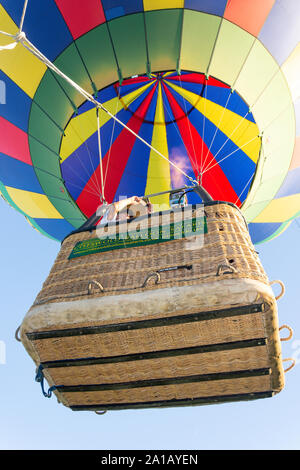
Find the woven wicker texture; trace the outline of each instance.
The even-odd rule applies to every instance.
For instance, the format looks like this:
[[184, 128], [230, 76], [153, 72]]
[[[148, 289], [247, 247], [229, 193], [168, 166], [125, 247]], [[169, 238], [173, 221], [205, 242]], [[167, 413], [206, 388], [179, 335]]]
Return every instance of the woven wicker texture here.
[[230, 380], [210, 381], [199, 383], [192, 382], [188, 384], [184, 384], [167, 386], [157, 386], [126, 390], [110, 391], [79, 392], [65, 393], [67, 399], [71, 406], [78, 405], [84, 403], [91, 405], [96, 403], [101, 404], [106, 404], [155, 401], [162, 400], [171, 401], [175, 399], [193, 398], [235, 394], [252, 393], [260, 391], [268, 391], [270, 388], [270, 379], [267, 375], [262, 377], [253, 377]]
[[[52, 338], [35, 340], [35, 348], [38, 352], [42, 362], [59, 360], [63, 358], [94, 357], [109, 357], [113, 355], [125, 355], [138, 353], [191, 347], [199, 345], [225, 343], [234, 341], [265, 337], [265, 333], [262, 314], [253, 314], [205, 321], [166, 326], [139, 329], [132, 331], [124, 331], [108, 333]], [[61, 349], [63, 343], [63, 357]]]
[[[21, 329], [22, 341], [38, 366], [41, 362], [48, 384], [57, 386], [55, 393], [62, 403], [75, 409], [95, 409], [121, 407], [128, 408], [155, 404], [169, 406], [181, 399], [191, 404], [197, 399], [226, 401], [267, 396], [282, 389], [284, 384], [277, 316], [276, 302], [268, 286], [269, 282], [251, 241], [246, 224], [239, 210], [225, 202], [204, 207], [207, 226], [202, 245], [190, 247], [195, 241], [195, 236], [150, 245], [112, 250], [69, 259], [69, 255], [78, 242], [96, 238], [95, 231], [74, 233], [64, 241], [55, 263]], [[153, 215], [151, 226], [166, 225], [162, 215]], [[195, 291], [203, 284], [204, 294], [210, 290], [207, 301]], [[97, 229], [97, 236], [114, 231], [115, 227]], [[181, 213], [174, 212], [171, 222], [181, 221]], [[147, 228], [150, 219], [141, 219], [141, 228]], [[194, 300], [186, 289], [195, 289]], [[203, 209], [199, 208], [194, 215], [203, 216]], [[175, 301], [182, 295], [185, 300], [183, 304]], [[226, 291], [224, 301], [222, 306], [222, 293]], [[120, 233], [126, 226], [119, 224]]]
[[[207, 222], [207, 232], [204, 236], [204, 244], [197, 249], [189, 249], [191, 244], [195, 242], [195, 237], [170, 241], [153, 245], [149, 245], [98, 253], [68, 260], [69, 255], [77, 242], [92, 239], [99, 235], [115, 233], [115, 226], [90, 232], [77, 233], [68, 237], [63, 244], [60, 252], [48, 277], [34, 304], [67, 300], [73, 300], [86, 297], [111, 295], [118, 292], [128, 293], [141, 290], [148, 275], [154, 271], [179, 266], [192, 266], [192, 269], [173, 270], [165, 271], [160, 274], [160, 280], [158, 284], [153, 283], [155, 279], [149, 281], [147, 288], [159, 288], [172, 285], [185, 285], [222, 278], [223, 272], [227, 270], [226, 277], [258, 279], [268, 284], [266, 275], [252, 244], [247, 227], [241, 214], [235, 207], [227, 204], [205, 206], [205, 214]], [[166, 216], [155, 216], [151, 217], [151, 226], [165, 225]], [[177, 222], [183, 219], [181, 212], [176, 212], [171, 216], [171, 221]], [[140, 222], [141, 228], [149, 227], [150, 221], [146, 218]], [[203, 209], [199, 208], [194, 215], [200, 217], [203, 213]], [[100, 292], [95, 281], [102, 284], [104, 291]], [[126, 226], [119, 225], [120, 234], [124, 231]], [[225, 267], [231, 267], [231, 274]], [[93, 283], [89, 294], [89, 285]]]
[[264, 346], [258, 346], [231, 350], [207, 352], [195, 354], [189, 354], [151, 359], [137, 360], [126, 362], [111, 363], [87, 366], [66, 367], [52, 368], [51, 373], [52, 377], [56, 384], [73, 385], [80, 385], [84, 383], [94, 384], [99, 383], [113, 383], [117, 381], [120, 383], [138, 380], [160, 379], [167, 377], [175, 377], [190, 376], [200, 374], [209, 374], [252, 369], [269, 368], [269, 362], [267, 348]]

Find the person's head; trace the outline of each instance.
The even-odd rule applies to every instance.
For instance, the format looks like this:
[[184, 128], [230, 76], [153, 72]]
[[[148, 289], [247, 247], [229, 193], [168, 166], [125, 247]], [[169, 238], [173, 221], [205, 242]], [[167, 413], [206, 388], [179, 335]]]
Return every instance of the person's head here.
[[133, 217], [138, 217], [149, 214], [148, 213], [148, 206], [146, 202], [141, 198], [140, 198], [137, 200], [132, 204], [128, 207], [128, 214], [130, 218]]

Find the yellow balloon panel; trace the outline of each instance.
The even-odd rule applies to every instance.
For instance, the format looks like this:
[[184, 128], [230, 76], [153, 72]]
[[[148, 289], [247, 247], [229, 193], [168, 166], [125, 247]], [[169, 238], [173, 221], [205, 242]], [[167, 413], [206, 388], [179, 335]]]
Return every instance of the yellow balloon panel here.
[[272, 200], [268, 206], [252, 221], [258, 223], [275, 223], [282, 222], [282, 214], [285, 214], [285, 221], [291, 218], [299, 211], [300, 203], [300, 194], [295, 194], [293, 195], [284, 197]]
[[[47, 69], [45, 65], [28, 51], [19, 43], [13, 50], [1, 50], [1, 69], [8, 76], [26, 93], [32, 98], [43, 76]], [[11, 18], [4, 9], [2, 5], [0, 5], [0, 30], [14, 34], [18, 34], [18, 28]], [[0, 45], [6, 45], [15, 41], [11, 38], [7, 38], [6, 36], [0, 35]]]
[[[62, 140], [60, 154], [62, 162], [72, 153], [78, 148], [93, 134], [97, 131], [96, 108], [92, 109], [72, 118], [65, 130], [65, 134]], [[120, 109], [128, 107], [132, 101], [136, 99], [150, 87], [152, 83], [150, 83], [130, 93], [121, 99], [117, 96], [106, 102], [102, 103], [111, 114], [116, 115]], [[99, 113], [99, 117], [100, 127], [104, 126], [110, 119], [112, 119], [110, 115], [104, 111], [100, 110]]]
[[49, 218], [62, 219], [63, 217], [55, 208], [51, 203], [46, 195], [27, 191], [14, 188], [10, 187], [5, 187], [8, 193], [18, 207], [23, 211], [30, 217], [35, 218]]
[[184, 0], [143, 0], [144, 8], [145, 11], [152, 10], [175, 8], [183, 8], [184, 6]]
[[[145, 190], [145, 194], [149, 194], [168, 190], [171, 188], [170, 167], [168, 161], [164, 160], [151, 149], [147, 177], [147, 184]], [[159, 149], [168, 158], [168, 147], [165, 122], [161, 88], [161, 83], [158, 90], [158, 96], [155, 115], [155, 121], [164, 124], [154, 126], [154, 129], [152, 139], [152, 147]], [[168, 202], [169, 194], [157, 198], [153, 197], [150, 201], [154, 204], [165, 205], [168, 207], [169, 203]]]
[[261, 142], [259, 136], [259, 131], [256, 124], [217, 104], [204, 98], [200, 98], [199, 96], [192, 92], [184, 90], [176, 85], [170, 84], [170, 87], [179, 92], [183, 96], [208, 119], [214, 124], [233, 142], [240, 148], [256, 163], [258, 158]]

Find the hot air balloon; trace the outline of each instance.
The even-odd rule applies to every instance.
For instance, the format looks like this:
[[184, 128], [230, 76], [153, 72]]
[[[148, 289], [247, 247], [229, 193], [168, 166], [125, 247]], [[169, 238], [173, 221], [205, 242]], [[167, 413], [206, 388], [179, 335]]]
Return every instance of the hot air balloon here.
[[[0, 0], [0, 94], [0, 189], [3, 199], [25, 216], [34, 229], [62, 243], [52, 270], [18, 331], [22, 342], [37, 366], [36, 378], [48, 398], [53, 392], [59, 401], [73, 410], [105, 411], [112, 409], [196, 405], [271, 397], [285, 386], [276, 300], [253, 244], [264, 242], [280, 234], [300, 212], [298, 123], [300, 6], [297, 0], [90, 0], [83, 2], [79, 0]], [[45, 391], [44, 378], [50, 387]]]

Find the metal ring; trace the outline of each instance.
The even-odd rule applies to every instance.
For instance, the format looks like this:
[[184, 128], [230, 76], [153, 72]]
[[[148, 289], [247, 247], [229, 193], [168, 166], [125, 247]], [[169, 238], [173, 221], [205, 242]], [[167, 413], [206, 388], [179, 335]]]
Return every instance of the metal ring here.
[[94, 412], [98, 415], [103, 415], [107, 413], [107, 410], [103, 410], [105, 411], [96, 411]]
[[281, 286], [281, 291], [279, 295], [275, 296], [275, 299], [278, 300], [282, 297], [283, 297], [283, 296], [285, 292], [285, 288], [284, 283], [280, 280], [274, 280], [274, 281], [269, 282], [270, 286], [277, 283]]
[[15, 338], [18, 342], [22, 342], [19, 336], [19, 332], [21, 327], [21, 325], [16, 329], [15, 334]]
[[93, 284], [97, 286], [100, 290], [102, 292], [104, 292], [104, 289], [101, 283], [97, 281], [93, 280], [89, 282], [88, 287], [88, 294], [90, 295], [92, 292], [92, 286]]
[[280, 338], [280, 341], [287, 341], [291, 339], [293, 335], [293, 331], [291, 327], [285, 324], [283, 325], [279, 328], [279, 332], [280, 331], [285, 328], [288, 329], [289, 333], [289, 336], [288, 337]]
[[156, 277], [155, 284], [159, 284], [157, 283], [160, 282], [161, 278], [160, 274], [157, 272], [151, 272], [153, 273], [149, 273], [146, 278], [143, 284], [142, 283], [142, 287], [146, 287], [149, 281], [152, 277]]
[[287, 359], [283, 359], [282, 362], [284, 362], [291, 361], [292, 363], [288, 368], [284, 369], [284, 371], [285, 373], [292, 369], [295, 365], [296, 364], [296, 360], [293, 358], [285, 358]]

